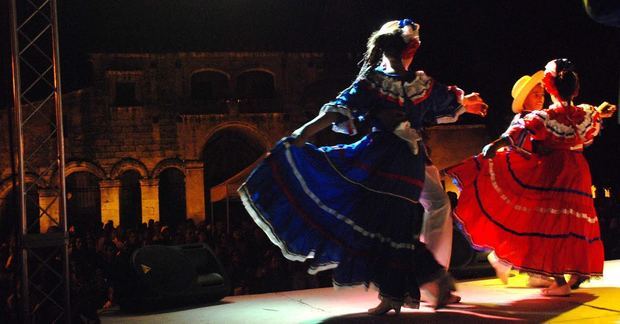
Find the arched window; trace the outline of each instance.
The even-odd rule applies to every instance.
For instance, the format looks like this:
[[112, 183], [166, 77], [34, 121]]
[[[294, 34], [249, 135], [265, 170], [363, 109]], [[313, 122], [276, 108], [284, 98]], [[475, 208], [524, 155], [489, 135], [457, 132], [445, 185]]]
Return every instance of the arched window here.
[[280, 112], [281, 108], [275, 101], [275, 88], [273, 75], [264, 71], [255, 70], [244, 72], [237, 77], [235, 96], [239, 99], [239, 111], [243, 113]]
[[259, 140], [245, 133], [233, 128], [226, 128], [214, 134], [205, 145], [202, 153], [205, 169], [205, 190], [208, 192], [211, 186], [219, 184], [237, 173], [257, 160], [265, 151]]
[[121, 182], [120, 199], [120, 225], [125, 229], [136, 229], [141, 224], [142, 218], [141, 191], [139, 179], [140, 179], [140, 173], [134, 170], [130, 170], [125, 172], [119, 177]]
[[186, 210], [185, 177], [182, 171], [175, 168], [168, 168], [161, 172], [159, 176], [159, 207], [160, 221], [162, 224], [174, 227], [184, 221], [186, 217]]
[[[203, 148], [202, 157], [204, 164], [204, 179], [205, 201], [207, 210], [211, 209], [211, 204], [210, 189], [215, 186], [227, 180], [253, 163], [264, 153], [265, 149], [259, 140], [243, 132], [233, 128], [221, 130], [212, 136]], [[217, 206], [213, 213], [221, 216], [224, 213], [222, 209]], [[241, 213], [236, 214], [241, 216]]]
[[239, 99], [266, 99], [273, 98], [275, 94], [274, 78], [272, 74], [262, 71], [254, 70], [256, 71], [248, 71], [243, 73], [238, 76], [236, 85], [236, 94]]
[[115, 87], [115, 106], [134, 106], [138, 105], [138, 102], [136, 94], [136, 82], [132, 81], [117, 81]]
[[215, 71], [201, 71], [193, 74], [191, 78], [191, 98], [194, 104], [200, 106], [194, 108], [201, 113], [210, 113], [219, 114], [227, 112], [226, 99], [230, 97], [229, 84], [229, 80], [227, 75], [223, 73]]
[[[18, 225], [18, 220], [20, 216], [19, 211], [19, 203], [17, 199], [18, 195], [15, 190], [11, 190], [5, 198], [2, 205], [0, 205], [0, 236], [3, 235], [7, 237], [10, 232]], [[28, 191], [26, 199], [26, 209], [28, 228], [28, 233], [40, 233], [39, 211], [40, 213], [38, 191], [35, 185], [34, 189]], [[33, 184], [27, 183], [28, 187]]]
[[68, 176], [66, 181], [67, 203], [67, 214], [69, 226], [75, 226], [77, 231], [85, 232], [98, 226], [101, 219], [101, 195], [97, 177], [89, 172], [82, 171], [73, 173]]
[[227, 75], [223, 73], [215, 71], [202, 71], [193, 74], [191, 78], [191, 96], [192, 100], [202, 102], [226, 99], [229, 95], [229, 81]]

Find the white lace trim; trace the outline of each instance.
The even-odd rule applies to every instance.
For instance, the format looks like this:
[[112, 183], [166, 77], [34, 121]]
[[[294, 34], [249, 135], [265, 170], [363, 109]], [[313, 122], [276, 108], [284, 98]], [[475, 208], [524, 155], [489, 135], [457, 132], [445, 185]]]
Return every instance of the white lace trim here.
[[585, 107], [581, 107], [586, 113], [582, 122], [574, 127], [562, 123], [554, 119], [551, 119], [546, 111], [535, 111], [534, 114], [537, 118], [542, 120], [547, 130], [556, 136], [567, 138], [573, 138], [577, 136], [585, 141], [590, 140], [585, 137], [588, 131], [594, 127], [596, 130], [593, 135], [597, 135], [599, 127], [596, 125], [591, 112]]
[[[261, 212], [254, 204], [251, 198], [251, 194], [247, 188], [246, 183], [243, 183], [238, 190], [242, 203], [256, 224], [262, 229], [273, 244], [279, 247], [284, 257], [292, 261], [303, 261], [314, 258], [316, 251], [312, 251], [307, 255], [297, 254], [289, 251], [285, 243], [274, 233], [273, 228], [264, 219]], [[314, 193], [310, 191], [295, 165], [290, 153], [289, 144], [285, 142], [287, 160], [307, 195], [316, 202], [319, 207], [351, 226], [355, 230], [365, 236], [378, 239], [382, 242], [388, 242], [394, 248], [400, 248], [415, 249], [415, 245], [410, 243], [398, 243], [377, 233], [372, 233], [365, 230], [348, 218], [323, 204], [320, 200]], [[309, 274], [315, 274], [321, 271], [336, 268], [339, 262], [331, 262], [312, 267], [308, 271]], [[380, 193], [381, 192], [367, 188], [369, 190]]]
[[264, 231], [272, 243], [278, 247], [279, 247], [283, 255], [288, 259], [292, 261], [303, 261], [314, 258], [314, 251], [312, 251], [307, 255], [296, 254], [289, 251], [284, 242], [279, 239], [277, 235], [275, 235], [270, 225], [266, 222], [258, 209], [254, 204], [250, 197], [251, 195], [248, 190], [245, 183], [243, 183], [238, 190], [241, 199], [244, 206], [257, 225]]
[[[315, 202], [316, 205], [324, 211], [349, 225], [357, 232], [363, 235], [363, 236], [378, 240], [383, 243], [387, 243], [392, 247], [398, 249], [415, 249], [415, 245], [411, 243], [401, 243], [393, 241], [391, 238], [383, 236], [381, 233], [370, 232], [358, 225], [351, 219], [331, 208], [321, 201], [319, 197], [313, 192], [309, 188], [296, 166], [290, 151], [290, 143], [284, 143], [286, 150], [285, 155], [290, 166], [294, 174], [302, 188], [308, 197]], [[366, 189], [377, 193], [390, 195], [408, 200], [415, 203], [417, 202], [408, 198], [390, 193], [378, 191], [367, 187], [359, 183], [357, 183], [345, 177], [335, 168], [329, 159], [327, 159], [334, 170], [339, 173], [339, 175], [349, 182], [359, 185]]]
[[379, 73], [374, 74], [368, 79], [370, 86], [380, 92], [382, 95], [387, 96], [397, 101], [401, 104], [407, 99], [412, 101], [426, 96], [430, 88], [433, 81], [431, 77], [427, 76], [423, 71], [417, 71], [415, 79], [409, 82], [405, 81], [404, 84], [405, 93], [403, 93], [403, 85], [400, 80], [388, 77]]
[[326, 270], [337, 268], [339, 264], [339, 262], [331, 262], [323, 264], [317, 266], [313, 266], [309, 268], [307, 272], [312, 275], [314, 275], [318, 273], [319, 272]]
[[344, 106], [331, 104], [325, 104], [320, 110], [320, 112], [334, 112], [346, 116], [347, 120], [337, 123], [333, 123], [332, 127], [332, 131], [339, 133], [350, 135], [357, 135], [357, 130], [353, 121], [353, 117], [350, 109]]
[[495, 190], [503, 201], [514, 209], [518, 211], [525, 212], [535, 212], [544, 214], [563, 215], [570, 215], [574, 216], [578, 218], [584, 219], [590, 223], [595, 223], [598, 221], [597, 217], [591, 217], [586, 213], [582, 213], [570, 208], [557, 209], [553, 208], [543, 208], [541, 207], [532, 209], [515, 203], [510, 200], [503, 192], [501, 188], [498, 184], [496, 180], [496, 175], [494, 169], [493, 159], [489, 159], [488, 163], [489, 165], [489, 172], [492, 185]]

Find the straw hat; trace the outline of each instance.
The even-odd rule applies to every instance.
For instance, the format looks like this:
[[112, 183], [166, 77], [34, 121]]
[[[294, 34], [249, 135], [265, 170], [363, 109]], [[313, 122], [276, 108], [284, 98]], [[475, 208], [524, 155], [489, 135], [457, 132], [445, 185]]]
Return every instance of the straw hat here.
[[541, 82], [544, 76], [544, 71], [540, 70], [531, 76], [527, 75], [521, 77], [514, 85], [512, 89], [511, 94], [513, 98], [512, 107], [512, 111], [515, 113], [521, 113], [523, 109], [523, 104], [526, 98], [531, 91], [535, 86]]

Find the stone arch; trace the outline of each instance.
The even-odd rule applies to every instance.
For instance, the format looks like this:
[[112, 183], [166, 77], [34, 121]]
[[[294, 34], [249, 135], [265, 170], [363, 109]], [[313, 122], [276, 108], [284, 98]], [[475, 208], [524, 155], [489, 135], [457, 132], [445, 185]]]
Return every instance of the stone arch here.
[[[36, 183], [38, 188], [49, 188], [48, 183], [43, 179], [32, 173], [27, 173], [25, 176], [25, 183]], [[0, 184], [0, 198], [6, 198], [13, 186], [13, 182], [11, 177], [6, 177]]]
[[271, 71], [259, 68], [246, 70], [237, 75], [235, 81], [235, 97], [237, 100], [237, 104], [236, 108], [239, 113], [259, 113], [282, 112], [283, 108], [277, 95], [275, 74]]
[[230, 83], [231, 77], [228, 73], [218, 69], [208, 68], [204, 68], [197, 70], [191, 72], [190, 79], [190, 95], [193, 101], [201, 102], [218, 101], [227, 99], [230, 95]]
[[152, 171], [151, 174], [152, 174], [152, 178], [158, 178], [161, 172], [162, 172], [166, 169], [171, 168], [179, 169], [178, 170], [185, 174], [185, 163], [183, 160], [176, 158], [172, 158], [168, 159], [165, 159], [159, 162]]
[[269, 99], [275, 97], [276, 81], [276, 77], [275, 73], [267, 69], [261, 68], [254, 68], [252, 69], [248, 69], [243, 71], [236, 76], [235, 85], [235, 93], [238, 98], [245, 99]]
[[268, 135], [255, 126], [254, 124], [236, 121], [232, 121], [230, 122], [226, 122], [219, 124], [215, 127], [211, 128], [198, 144], [197, 147], [201, 148], [201, 152], [203, 151], [206, 144], [218, 133], [225, 130], [232, 130], [237, 131], [246, 135], [251, 138], [255, 139], [261, 144], [265, 151], [269, 150], [273, 144]]
[[82, 171], [91, 173], [101, 180], [107, 178], [105, 171], [99, 166], [94, 163], [86, 161], [71, 161], [65, 164], [65, 176], [68, 176], [73, 173], [78, 172], [82, 172]]
[[219, 73], [225, 75], [229, 80], [231, 79], [231, 75], [227, 72], [226, 71], [214, 68], [198, 68], [200, 69], [193, 70], [190, 75], [190, 77], [193, 76], [198, 73], [204, 72], [208, 72]]
[[[17, 225], [18, 213], [18, 205], [11, 205], [12, 202], [16, 202], [16, 200], [11, 199], [12, 195], [13, 181], [11, 177], [6, 177], [0, 184], [0, 235], [6, 235], [10, 229]], [[35, 184], [37, 188], [32, 188], [28, 193], [28, 197], [26, 200], [26, 210], [29, 227], [29, 233], [39, 233], [41, 229], [41, 226], [39, 222], [39, 214], [40, 210], [39, 203], [39, 191], [49, 187], [47, 182], [35, 174], [29, 173], [25, 175], [25, 183], [28, 185]]]
[[[87, 172], [92, 174], [100, 180], [106, 179], [107, 175], [104, 169], [92, 162], [86, 161], [74, 160], [76, 161], [70, 161], [65, 164], [65, 177], [77, 172]], [[57, 168], [51, 178], [53, 182], [52, 185], [58, 185], [58, 179], [57, 175], [58, 171]]]
[[110, 178], [114, 180], [118, 179], [120, 175], [127, 171], [131, 170], [135, 170], [139, 173], [141, 178], [148, 178], [149, 174], [147, 169], [145, 165], [141, 161], [131, 158], [124, 158], [116, 163], [112, 168], [110, 174]]
[[[203, 178], [204, 182], [205, 201], [207, 209], [211, 208], [211, 202], [210, 189], [215, 186], [229, 179], [253, 163], [263, 155], [269, 149], [269, 144], [255, 127], [250, 125], [238, 123], [236, 124], [230, 124], [213, 129], [202, 146], [200, 159], [204, 162], [204, 171]], [[213, 210], [214, 215], [219, 213], [219, 209], [217, 208]]]
[[272, 71], [266, 68], [259, 67], [256, 67], [252, 68], [248, 68], [243, 70], [237, 74], [237, 79], [239, 75], [250, 72], [262, 72], [267, 73], [273, 76], [275, 80], [275, 78], [276, 74]]
[[13, 186], [13, 182], [11, 178], [7, 178], [0, 183], [0, 199], [6, 198], [10, 191]]

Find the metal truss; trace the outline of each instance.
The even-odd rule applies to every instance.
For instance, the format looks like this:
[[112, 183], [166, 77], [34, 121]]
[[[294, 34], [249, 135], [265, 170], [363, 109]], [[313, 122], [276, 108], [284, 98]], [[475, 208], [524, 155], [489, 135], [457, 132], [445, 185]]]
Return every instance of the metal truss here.
[[[13, 127], [12, 148], [15, 170], [14, 174], [19, 208], [18, 264], [20, 269], [19, 298], [21, 323], [69, 323], [71, 319], [69, 273], [68, 240], [66, 208], [65, 174], [62, 107], [56, 0], [9, 0], [10, 5], [13, 95], [12, 123]], [[38, 206], [37, 212], [27, 206]], [[42, 192], [45, 199], [39, 199]]]

